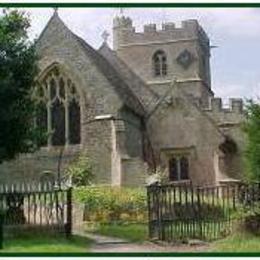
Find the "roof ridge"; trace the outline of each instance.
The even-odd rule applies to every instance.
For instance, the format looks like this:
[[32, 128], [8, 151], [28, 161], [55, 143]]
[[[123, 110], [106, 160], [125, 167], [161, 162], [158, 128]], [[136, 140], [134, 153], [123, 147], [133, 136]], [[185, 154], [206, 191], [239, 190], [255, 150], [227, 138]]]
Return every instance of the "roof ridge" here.
[[70, 31], [70, 30], [59, 16], [58, 12], [56, 11], [54, 11], [52, 15], [48, 21], [44, 28], [37, 39], [36, 38], [35, 44], [37, 44], [39, 42], [43, 35], [45, 31], [46, 31], [50, 24], [55, 18], [59, 20], [58, 21]]
[[[208, 119], [208, 120], [213, 126], [217, 131], [220, 134], [224, 137], [225, 136], [223, 132], [221, 131], [216, 123], [212, 117], [208, 116], [208, 115], [195, 101], [194, 103], [194, 99], [183, 89], [177, 86], [178, 87], [178, 91], [179, 89], [185, 97], [190, 101], [194, 108], [195, 106], [197, 110], [203, 115], [204, 115], [204, 117]], [[178, 81], [177, 82], [178, 84]]]
[[[111, 49], [108, 45], [103, 43], [99, 49], [98, 50], [98, 51], [114, 68], [128, 85], [131, 89], [134, 94], [139, 100], [143, 105], [147, 115], [151, 109], [151, 105], [155, 103], [160, 97], [158, 93], [157, 93], [148, 86], [122, 59], [118, 56], [116, 52]], [[131, 79], [134, 78], [134, 80]]]
[[[103, 74], [112, 84], [115, 88], [116, 87], [114, 81], [113, 83], [111, 77], [109, 77], [107, 72], [112, 69], [114, 74], [121, 81], [122, 85], [121, 84], [119, 90], [123, 90], [123, 88], [127, 89], [127, 90], [134, 100], [138, 102], [138, 104], [136, 104], [140, 107], [136, 107], [138, 114], [144, 114], [144, 109], [142, 104], [140, 101], [133, 92], [131, 88], [128, 85], [121, 77], [117, 72], [113, 66], [96, 50], [91, 46], [83, 39], [74, 33], [70, 30], [70, 31], [75, 38], [80, 44], [80, 45], [88, 51], [91, 56], [92, 59]], [[101, 63], [98, 64], [96, 59], [94, 58], [96, 58], [100, 59]], [[105, 69], [104, 70], [103, 66], [102, 62], [106, 63]], [[131, 107], [129, 108], [133, 109], [135, 108]], [[95, 55], [95, 57], [92, 56]]]
[[[140, 115], [144, 115], [144, 109], [142, 104], [125, 81], [123, 80], [117, 72], [105, 58], [96, 50], [91, 46], [83, 39], [70, 30], [66, 24], [62, 20], [59, 16], [57, 12], [54, 12], [36, 42], [36, 44], [38, 43], [49, 26], [54, 19], [58, 19], [57, 21], [62, 24], [71, 35], [72, 37], [80, 46], [87, 54], [91, 60], [95, 63], [97, 67], [100, 71], [106, 78], [111, 84], [114, 88], [116, 92], [120, 97], [125, 105], [126, 105], [135, 112]], [[119, 84], [115, 81], [118, 80]], [[115, 76], [113, 77], [110, 76]]]
[[138, 75], [130, 68], [129, 67], [117, 54], [114, 50], [113, 51], [105, 41], [100, 47], [98, 50], [98, 52], [101, 51], [102, 48], [107, 48], [121, 63], [133, 74], [134, 74], [143, 85], [144, 87], [150, 91], [150, 92], [158, 97], [159, 97], [158, 93], [157, 93], [147, 85], [139, 75]]

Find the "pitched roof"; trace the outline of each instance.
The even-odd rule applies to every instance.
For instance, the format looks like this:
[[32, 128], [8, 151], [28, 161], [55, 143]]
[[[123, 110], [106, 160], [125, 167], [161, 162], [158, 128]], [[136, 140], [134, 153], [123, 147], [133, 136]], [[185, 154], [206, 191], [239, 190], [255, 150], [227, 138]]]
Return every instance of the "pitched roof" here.
[[98, 52], [109, 61], [109, 62], [114, 68], [123, 80], [124, 80], [135, 95], [142, 104], [145, 109], [146, 113], [148, 113], [154, 106], [158, 101], [160, 99], [159, 95], [155, 92], [137, 75], [132, 71], [122, 59], [117, 55], [115, 51], [111, 50], [107, 43], [103, 43], [101, 47], [99, 48]]
[[55, 11], [39, 37], [36, 43], [37, 44], [43, 36], [48, 27], [53, 25], [51, 23], [59, 23], [67, 29], [71, 34], [73, 39], [76, 40], [82, 49], [86, 54], [93, 62], [102, 74], [104, 75], [114, 88], [116, 92], [119, 96], [125, 105], [136, 113], [140, 115], [144, 115], [145, 111], [143, 105], [135, 95], [132, 90], [117, 71], [114, 68], [102, 55], [88, 44], [81, 38], [72, 32], [64, 23], [60, 18]]

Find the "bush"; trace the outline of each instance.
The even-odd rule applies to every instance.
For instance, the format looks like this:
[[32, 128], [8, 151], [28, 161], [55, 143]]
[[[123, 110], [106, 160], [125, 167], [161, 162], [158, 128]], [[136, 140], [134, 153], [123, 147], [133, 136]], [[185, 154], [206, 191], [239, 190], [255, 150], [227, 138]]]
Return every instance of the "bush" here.
[[253, 214], [245, 217], [245, 219], [244, 223], [246, 231], [250, 232], [251, 233], [259, 236], [260, 234], [260, 215], [259, 213], [257, 214]]
[[72, 180], [73, 185], [78, 186], [80, 186], [91, 185], [93, 177], [94, 177], [91, 164], [87, 156], [83, 155], [81, 155], [73, 162], [69, 166], [66, 170], [65, 175], [71, 178]]
[[147, 185], [162, 184], [168, 184], [169, 182], [168, 171], [166, 169], [158, 168], [153, 172], [151, 172], [151, 173], [146, 179], [146, 183]]
[[260, 180], [260, 156], [259, 158], [260, 150], [260, 104], [258, 99], [258, 103], [254, 102], [251, 99], [248, 103], [246, 108], [247, 120], [244, 126], [244, 130], [247, 136], [247, 141], [245, 157], [246, 161], [247, 175], [248, 179], [251, 180], [259, 182]]
[[120, 222], [126, 223], [127, 222], [145, 222], [147, 219], [147, 211], [146, 192], [144, 188], [134, 188], [112, 187], [92, 186], [90, 187], [79, 187], [74, 190], [74, 196], [76, 200], [80, 202], [85, 204], [84, 220], [103, 223]]

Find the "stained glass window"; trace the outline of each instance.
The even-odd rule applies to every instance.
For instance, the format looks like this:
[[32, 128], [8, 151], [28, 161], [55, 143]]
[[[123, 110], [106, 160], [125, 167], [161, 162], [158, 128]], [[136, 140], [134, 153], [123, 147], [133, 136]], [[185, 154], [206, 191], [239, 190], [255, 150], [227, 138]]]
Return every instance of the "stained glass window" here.
[[[36, 99], [39, 105], [37, 112], [36, 122], [39, 127], [48, 133], [49, 137], [48, 142], [49, 145], [58, 146], [69, 144], [79, 144], [81, 140], [81, 126], [80, 122], [81, 118], [80, 109], [80, 98], [77, 89], [77, 87], [67, 75], [63, 74], [61, 70], [57, 67], [54, 67], [44, 78], [44, 82], [37, 84], [36, 91]], [[47, 145], [47, 141], [42, 144]]]

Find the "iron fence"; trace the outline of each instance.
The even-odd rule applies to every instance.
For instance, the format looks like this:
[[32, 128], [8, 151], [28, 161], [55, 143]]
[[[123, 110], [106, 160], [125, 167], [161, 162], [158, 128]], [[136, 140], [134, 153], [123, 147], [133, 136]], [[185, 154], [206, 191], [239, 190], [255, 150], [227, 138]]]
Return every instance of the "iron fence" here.
[[72, 187], [66, 187], [56, 186], [51, 183], [33, 183], [29, 184], [23, 183], [18, 184], [6, 185], [0, 185], [0, 205], [3, 229], [8, 231], [10, 233], [28, 229], [30, 230], [34, 229], [47, 230], [65, 233], [68, 237], [71, 233], [72, 227]]
[[185, 240], [190, 238], [206, 240], [212, 240], [220, 238], [230, 234], [234, 226], [241, 216], [237, 213], [245, 208], [252, 209], [260, 205], [260, 183], [246, 184], [205, 187], [194, 187], [190, 185], [179, 186], [173, 185], [153, 185], [147, 187], [148, 203], [149, 231], [149, 235], [151, 239], [157, 239], [165, 241]]

